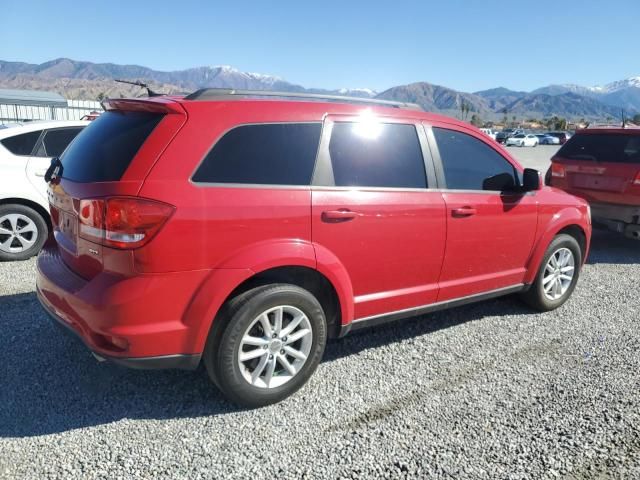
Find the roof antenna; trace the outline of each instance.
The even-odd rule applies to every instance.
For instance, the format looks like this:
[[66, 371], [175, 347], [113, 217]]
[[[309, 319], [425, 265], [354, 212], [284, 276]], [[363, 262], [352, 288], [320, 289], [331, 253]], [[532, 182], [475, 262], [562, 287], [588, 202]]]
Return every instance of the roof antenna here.
[[162, 96], [166, 94], [155, 92], [148, 86], [148, 84], [138, 81], [134, 81], [118, 79], [115, 79], [116, 82], [128, 84], [138, 86], [147, 90], [147, 93], [148, 97], [153, 97]]

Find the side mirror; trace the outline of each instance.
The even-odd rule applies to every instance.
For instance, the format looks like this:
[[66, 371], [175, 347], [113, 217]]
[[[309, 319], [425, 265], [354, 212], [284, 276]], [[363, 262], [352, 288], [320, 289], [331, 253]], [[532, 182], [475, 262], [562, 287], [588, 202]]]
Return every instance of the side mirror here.
[[526, 192], [540, 190], [542, 187], [542, 180], [540, 172], [536, 169], [526, 168], [523, 173], [523, 181], [522, 190]]

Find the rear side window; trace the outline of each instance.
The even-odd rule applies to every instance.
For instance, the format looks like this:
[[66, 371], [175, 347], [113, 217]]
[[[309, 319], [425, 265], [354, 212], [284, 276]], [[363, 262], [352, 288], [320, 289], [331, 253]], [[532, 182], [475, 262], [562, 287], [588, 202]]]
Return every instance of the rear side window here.
[[40, 157], [56, 157], [60, 156], [71, 142], [83, 128], [78, 127], [76, 128], [69, 128], [50, 130], [46, 131], [45, 135], [36, 155]]
[[488, 145], [472, 136], [461, 132], [433, 127], [433, 132], [436, 139], [443, 166], [447, 188], [459, 190], [482, 190], [501, 191], [510, 189], [519, 184], [519, 177], [516, 170], [510, 162]]
[[29, 156], [32, 152], [39, 137], [43, 130], [30, 132], [9, 137], [2, 140], [0, 142], [6, 148], [14, 155]]
[[633, 163], [640, 163], [640, 136], [636, 135], [635, 136], [624, 134], [576, 134], [558, 151], [557, 156], [567, 159], [600, 162]]
[[70, 180], [80, 182], [97, 182], [116, 181], [121, 178], [142, 145], [163, 117], [162, 113], [109, 111], [103, 113], [88, 126], [84, 130], [62, 155], [61, 160], [63, 167], [62, 176]]
[[219, 140], [205, 158], [191, 179], [198, 183], [219, 183], [281, 185], [310, 185], [321, 132], [321, 123], [295, 123], [279, 124], [270, 124], [248, 125], [240, 126], [229, 131]]
[[397, 188], [426, 188], [427, 184], [423, 157], [415, 126], [408, 124], [375, 124], [371, 125], [357, 122], [338, 122], [333, 125], [329, 149], [335, 185], [339, 186], [386, 187]]

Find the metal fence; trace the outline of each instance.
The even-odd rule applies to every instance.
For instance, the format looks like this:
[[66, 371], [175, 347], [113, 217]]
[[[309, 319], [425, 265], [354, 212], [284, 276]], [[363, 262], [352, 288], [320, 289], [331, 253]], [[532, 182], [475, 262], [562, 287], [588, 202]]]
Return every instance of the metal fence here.
[[84, 116], [96, 111], [99, 112], [103, 110], [100, 102], [85, 100], [67, 100], [67, 106], [46, 106], [40, 105], [36, 106], [16, 104], [8, 104], [0, 103], [0, 124], [17, 123], [22, 123], [37, 120], [79, 120]]

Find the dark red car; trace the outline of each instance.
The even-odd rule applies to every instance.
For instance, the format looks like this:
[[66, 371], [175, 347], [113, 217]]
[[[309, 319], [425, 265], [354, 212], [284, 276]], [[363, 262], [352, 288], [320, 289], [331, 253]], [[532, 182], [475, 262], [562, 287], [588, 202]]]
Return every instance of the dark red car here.
[[640, 128], [636, 127], [620, 128], [603, 127], [580, 130], [562, 147], [552, 159], [552, 164], [547, 175], [547, 183], [568, 192], [586, 199], [591, 205], [594, 224], [598, 224], [635, 239], [640, 239]]
[[538, 310], [551, 310], [565, 303], [573, 290], [589, 248], [591, 229], [587, 203], [558, 190], [542, 187], [539, 172], [522, 168], [503, 148], [466, 123], [426, 113], [405, 104], [330, 97], [300, 98], [294, 94], [203, 90], [188, 96], [106, 101], [106, 111], [85, 130], [50, 170], [49, 196], [55, 235], [38, 257], [37, 295], [55, 321], [75, 332], [96, 355], [127, 366], [195, 368], [202, 360], [215, 384], [234, 402], [254, 406], [280, 401], [301, 387], [319, 364], [328, 337], [339, 337], [354, 329], [516, 292]]

